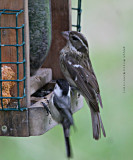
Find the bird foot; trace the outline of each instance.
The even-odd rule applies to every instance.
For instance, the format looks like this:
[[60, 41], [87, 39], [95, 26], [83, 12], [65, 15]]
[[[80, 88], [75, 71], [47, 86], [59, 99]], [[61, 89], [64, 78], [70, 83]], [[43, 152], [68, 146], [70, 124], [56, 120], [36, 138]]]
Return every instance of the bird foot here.
[[41, 102], [44, 107], [45, 111], [46, 109], [47, 115], [47, 117], [50, 113], [51, 115], [51, 113], [47, 105], [43, 102]]

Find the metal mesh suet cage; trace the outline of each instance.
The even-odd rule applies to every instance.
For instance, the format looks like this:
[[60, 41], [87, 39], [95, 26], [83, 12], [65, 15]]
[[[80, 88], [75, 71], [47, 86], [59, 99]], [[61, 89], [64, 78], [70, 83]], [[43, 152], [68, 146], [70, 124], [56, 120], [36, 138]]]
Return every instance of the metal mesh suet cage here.
[[[25, 11], [21, 10], [16, 10], [4, 9], [0, 9], [0, 110], [9, 111], [9, 110], [22, 111], [26, 109], [28, 109], [23, 104], [25, 103], [20, 103], [24, 100], [22, 99], [26, 99], [26, 91], [25, 87], [26, 83], [26, 73], [25, 62], [26, 64], [25, 55], [25, 49], [24, 30], [24, 26], [23, 22], [20, 26], [20, 22], [18, 25], [19, 15], [20, 15]], [[81, 6], [81, 0], [78, 0], [78, 4], [77, 8], [75, 7], [72, 8], [73, 12], [77, 11], [77, 23], [72, 25], [76, 30], [80, 32], [81, 30], [81, 11], [82, 13]], [[4, 31], [5, 30], [13, 30], [15, 31], [13, 36], [16, 36], [15, 40], [17, 41], [13, 44], [3, 43], [7, 41], [3, 41], [2, 39], [3, 37], [2, 35]], [[12, 47], [16, 48], [14, 53], [12, 53], [16, 55], [16, 61], [12, 61], [12, 58], [11, 58], [7, 60], [4, 59], [4, 61], [2, 58], [6, 52], [4, 53], [2, 52], [4, 47], [10, 47], [10, 50]], [[14, 16], [15, 18], [15, 25], [13, 26], [4, 26], [1, 22], [2, 16], [5, 16], [3, 15], [10, 16]], [[11, 95], [5, 94], [6, 95], [2, 94], [5, 92], [3, 90], [4, 86], [7, 82], [11, 82], [15, 83], [14, 88], [16, 87], [16, 89], [14, 89], [16, 94], [12, 94], [11, 92]], [[10, 71], [14, 71], [15, 75], [15, 78], [8, 78], [3, 77], [3, 67], [5, 67], [5, 66], [9, 67], [13, 70], [8, 70]], [[20, 61], [20, 55], [19, 48], [23, 48], [22, 49], [21, 55], [22, 57]], [[23, 73], [21, 72], [20, 74], [20, 67], [24, 68], [23, 69]], [[21, 36], [17, 33], [21, 30]], [[20, 88], [20, 83], [23, 83], [23, 86], [22, 84]], [[5, 106], [5, 101], [8, 101], [8, 104], [7, 102]], [[21, 44], [19, 40], [19, 39], [21, 38]], [[15, 67], [13, 67], [11, 66], [15, 65]], [[7, 33], [10, 34], [10, 32]], [[20, 93], [21, 90], [21, 95]]]
[[81, 30], [81, 15], [82, 11], [81, 6], [81, 0], [78, 0], [78, 7], [74, 8], [76, 7], [72, 8], [73, 11], [77, 11], [77, 24], [73, 24], [72, 27], [76, 27], [77, 31], [80, 32]]
[[[26, 98], [26, 94], [25, 89], [26, 80], [25, 61], [26, 63], [25, 56], [25, 49], [24, 30], [24, 24], [21, 24], [21, 26], [18, 26], [18, 23], [19, 15], [23, 13], [23, 10], [14, 10], [4, 9], [0, 9], [0, 102], [0, 110], [5, 110], [5, 111], [9, 110], [22, 111], [26, 109], [21, 103], [22, 100]], [[3, 44], [2, 37], [2, 33], [6, 30], [15, 30], [16, 34], [15, 37], [16, 41], [15, 44]], [[11, 51], [12, 47], [15, 47], [15, 55], [16, 61], [12, 60], [12, 58], [11, 57], [10, 62], [8, 61], [3, 61], [2, 58], [6, 53], [2, 53], [2, 47], [8, 47]], [[13, 26], [6, 26], [1, 25], [2, 19], [2, 15], [4, 18], [4, 15], [11, 16], [15, 16], [15, 25]], [[8, 82], [10, 82], [15, 83], [14, 87], [16, 87], [16, 96], [12, 96], [15, 94], [8, 95], [6, 92], [5, 95], [3, 90], [6, 89], [7, 93], [9, 89], [7, 89], [8, 85], [9, 86]], [[16, 68], [14, 74], [15, 74], [15, 78], [11, 78], [11, 76], [10, 76], [7, 78], [8, 71], [10, 73], [14, 71], [11, 68], [14, 64]], [[3, 72], [4, 68], [9, 68], [9, 70], [5, 73]], [[21, 33], [21, 43], [19, 43], [19, 34]], [[22, 51], [21, 60], [20, 59], [20, 46]], [[23, 73], [20, 73], [20, 67], [23, 67]], [[20, 87], [20, 83], [24, 83], [23, 84], [21, 88]], [[8, 101], [7, 105], [5, 107], [5, 102]], [[21, 92], [24, 94], [20, 95], [20, 90], [20, 88], [21, 90]], [[6, 75], [4, 78], [4, 74], [6, 74]], [[9, 32], [8, 32], [9, 34], [11, 33]], [[13, 103], [12, 105], [10, 104]]]

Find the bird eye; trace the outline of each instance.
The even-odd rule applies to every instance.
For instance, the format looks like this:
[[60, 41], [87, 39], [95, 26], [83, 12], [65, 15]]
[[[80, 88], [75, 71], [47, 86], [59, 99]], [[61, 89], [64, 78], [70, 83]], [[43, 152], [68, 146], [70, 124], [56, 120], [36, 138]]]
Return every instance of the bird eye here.
[[74, 40], [78, 40], [78, 38], [74, 36], [72, 36], [73, 41]]

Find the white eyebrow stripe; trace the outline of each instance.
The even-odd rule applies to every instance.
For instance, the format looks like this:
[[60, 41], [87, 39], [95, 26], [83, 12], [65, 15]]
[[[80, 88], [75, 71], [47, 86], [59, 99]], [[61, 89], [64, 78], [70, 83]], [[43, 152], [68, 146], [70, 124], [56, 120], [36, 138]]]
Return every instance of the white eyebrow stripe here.
[[83, 46], [87, 49], [87, 46], [85, 44], [82, 40], [81, 38], [80, 40]]
[[87, 46], [86, 45], [81, 38], [80, 38], [76, 35], [74, 35], [82, 44], [87, 50]]

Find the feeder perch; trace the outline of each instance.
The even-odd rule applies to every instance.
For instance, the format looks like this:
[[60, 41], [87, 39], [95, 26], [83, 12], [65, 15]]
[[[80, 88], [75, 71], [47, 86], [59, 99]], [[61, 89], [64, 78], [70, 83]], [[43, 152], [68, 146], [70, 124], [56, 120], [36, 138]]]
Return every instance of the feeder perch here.
[[[32, 25], [32, 16], [27, 16], [31, 14], [30, 7], [28, 10], [28, 0], [1, 0], [0, 3], [0, 118], [0, 136], [11, 136], [24, 137], [42, 135], [47, 131], [52, 128], [57, 124], [47, 112], [42, 103], [43, 102], [48, 106], [48, 101], [53, 90], [55, 84], [55, 80], [62, 78], [64, 78], [60, 70], [59, 61], [59, 53], [61, 49], [65, 46], [66, 42], [62, 37], [61, 32], [67, 30], [71, 30], [72, 25], [71, 20], [71, 0], [52, 0], [51, 2], [47, 0], [40, 0], [41, 6], [48, 8], [44, 5], [49, 4], [49, 12], [47, 15], [49, 18], [47, 23], [44, 15], [42, 22], [44, 19], [44, 27], [42, 23], [33, 24], [32, 28], [31, 37], [29, 37], [29, 32], [31, 28], [28, 24]], [[37, 70], [36, 74], [30, 77], [30, 54], [32, 55], [37, 50], [38, 53], [39, 46], [46, 45], [44, 51], [41, 47], [39, 56], [45, 51], [49, 53], [48, 54], [44, 62], [45, 63], [40, 62], [41, 69]], [[78, 96], [76, 90], [72, 96], [72, 111], [73, 113], [80, 109], [83, 105], [83, 100], [82, 96]], [[73, 9], [77, 11], [78, 16], [77, 21], [77, 25], [73, 25], [73, 27], [77, 27], [77, 30], [80, 31], [80, 16], [81, 12], [79, 12], [81, 9], [81, 1], [78, 1], [78, 9]], [[35, 33], [38, 33], [38, 28], [40, 36], [42, 31], [45, 38], [40, 39], [37, 45], [35, 43], [37, 37]], [[29, 0], [29, 6], [34, 8], [39, 1], [35, 0], [34, 2]], [[38, 7], [39, 11], [37, 12], [34, 17], [35, 19], [39, 17], [37, 14], [43, 15], [43, 10]], [[46, 29], [44, 34], [43, 29], [47, 27], [45, 25], [53, 27]], [[50, 39], [52, 34], [52, 40]]]

